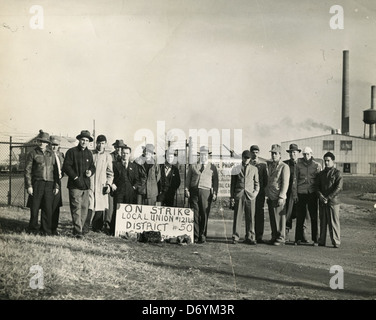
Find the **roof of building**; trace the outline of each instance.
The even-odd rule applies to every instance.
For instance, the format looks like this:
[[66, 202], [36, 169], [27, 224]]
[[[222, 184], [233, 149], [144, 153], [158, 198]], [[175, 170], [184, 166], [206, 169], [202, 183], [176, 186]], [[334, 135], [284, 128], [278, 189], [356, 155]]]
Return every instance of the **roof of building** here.
[[372, 142], [376, 142], [376, 140], [374, 140], [367, 138], [357, 136], [347, 135], [336, 133], [329, 133], [331, 134], [327, 134], [318, 136], [308, 137], [296, 139], [284, 141], [281, 142], [283, 143], [287, 143], [292, 142], [305, 140], [310, 139], [321, 138], [331, 136], [341, 136], [347, 138], [352, 138], [364, 140]]

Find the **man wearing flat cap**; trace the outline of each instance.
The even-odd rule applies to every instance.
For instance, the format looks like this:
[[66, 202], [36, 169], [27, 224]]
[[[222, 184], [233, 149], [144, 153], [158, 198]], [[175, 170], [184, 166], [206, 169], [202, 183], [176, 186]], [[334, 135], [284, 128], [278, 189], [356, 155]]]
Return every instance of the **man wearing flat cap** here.
[[310, 147], [305, 147], [302, 152], [303, 154], [303, 158], [299, 159], [296, 166], [297, 191], [298, 197], [298, 208], [296, 222], [295, 240], [296, 244], [300, 244], [304, 242], [304, 222], [306, 218], [308, 207], [308, 210], [311, 222], [311, 235], [314, 247], [318, 245], [318, 199], [315, 181], [319, 172], [322, 170], [321, 164], [315, 161], [312, 156], [313, 152]]
[[[25, 187], [29, 196], [28, 205], [30, 208], [30, 218], [28, 232], [35, 234], [39, 232], [43, 235], [52, 235], [52, 211], [53, 197], [59, 193], [59, 178], [57, 174], [56, 163], [55, 157], [51, 149], [47, 148], [50, 142], [49, 134], [40, 130], [36, 140], [38, 146], [27, 154], [25, 166]], [[38, 215], [40, 209], [43, 209], [41, 213], [41, 225], [39, 230], [38, 226]]]
[[160, 192], [157, 199], [161, 204], [163, 206], [174, 207], [174, 202], [177, 190], [179, 187], [181, 182], [180, 175], [178, 167], [173, 164], [176, 158], [175, 150], [169, 149], [165, 153], [165, 163], [160, 165], [161, 178], [159, 182], [159, 188]]
[[264, 225], [265, 218], [264, 214], [265, 196], [265, 188], [267, 184], [267, 170], [266, 163], [260, 161], [258, 156], [260, 151], [259, 147], [257, 145], [253, 145], [250, 147], [251, 157], [251, 164], [255, 166], [258, 170], [259, 182], [259, 192], [256, 197], [255, 214], [255, 227], [256, 243], [263, 243]]
[[97, 232], [102, 231], [104, 219], [104, 212], [109, 206], [108, 194], [110, 193], [114, 175], [113, 171], [112, 156], [105, 150], [107, 143], [107, 139], [103, 134], [97, 136], [96, 143], [96, 148], [92, 151], [94, 164], [96, 169], [94, 174], [90, 177], [89, 202], [88, 214], [84, 225], [85, 232], [89, 231], [91, 224], [92, 231]]
[[270, 151], [272, 160], [267, 162], [268, 177], [268, 181], [266, 189], [266, 193], [271, 230], [271, 237], [270, 244], [275, 245], [281, 245], [285, 244], [286, 214], [286, 196], [289, 185], [290, 171], [288, 165], [281, 160], [281, 146], [277, 144], [273, 144]]
[[153, 144], [147, 144], [143, 148], [143, 154], [134, 161], [139, 165], [139, 173], [141, 186], [139, 190], [138, 199], [138, 204], [152, 205], [156, 205], [157, 197], [159, 192], [158, 187], [158, 183], [161, 177], [160, 168], [155, 159], [155, 148]]
[[335, 168], [334, 163], [335, 157], [333, 153], [327, 152], [323, 157], [325, 166], [324, 170], [319, 173], [316, 180], [317, 192], [319, 200], [320, 226], [320, 236], [318, 246], [326, 246], [327, 229], [329, 228], [329, 235], [334, 248], [339, 248], [341, 243], [340, 238], [340, 223], [339, 218], [340, 202], [338, 198], [339, 193], [343, 190], [343, 178], [341, 172]]
[[250, 164], [250, 161], [252, 156], [250, 150], [244, 150], [242, 154], [242, 163], [234, 167], [231, 172], [230, 200], [233, 204], [234, 201], [234, 213], [233, 228], [232, 243], [234, 244], [238, 243], [240, 236], [240, 230], [242, 223], [243, 213], [245, 217], [245, 236], [244, 243], [252, 245], [256, 245], [255, 226], [255, 210], [256, 198], [259, 192], [259, 178], [258, 169], [254, 166]]
[[194, 212], [194, 242], [206, 243], [208, 218], [210, 213], [212, 201], [216, 201], [219, 186], [218, 173], [216, 166], [209, 162], [209, 156], [211, 153], [206, 146], [201, 146], [199, 154], [199, 163], [189, 164], [185, 186], [185, 195], [189, 200], [190, 206]]
[[83, 229], [85, 221], [88, 213], [89, 201], [90, 177], [94, 174], [96, 169], [94, 163], [92, 152], [88, 149], [89, 143], [93, 141], [89, 131], [83, 129], [80, 134], [75, 137], [79, 142], [77, 146], [69, 149], [66, 153], [65, 160], [63, 166], [63, 171], [68, 177], [69, 200], [73, 226], [73, 235], [78, 238], [82, 238], [84, 230]]

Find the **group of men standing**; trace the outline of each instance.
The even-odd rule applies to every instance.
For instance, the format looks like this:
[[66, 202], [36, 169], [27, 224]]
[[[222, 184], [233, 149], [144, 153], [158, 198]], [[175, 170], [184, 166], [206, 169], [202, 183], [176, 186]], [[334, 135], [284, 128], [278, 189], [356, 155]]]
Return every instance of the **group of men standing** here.
[[[37, 147], [27, 155], [25, 174], [25, 186], [29, 195], [30, 218], [29, 227], [30, 232], [38, 233], [38, 213], [41, 208], [41, 233], [47, 235], [56, 235], [59, 217], [59, 209], [62, 205], [61, 180], [64, 174], [68, 176], [67, 184], [74, 236], [81, 238], [90, 228], [94, 231], [104, 231], [113, 235], [115, 231], [116, 209], [120, 203], [169, 206], [174, 206], [174, 199], [181, 182], [179, 170], [175, 165], [176, 155], [174, 150], [168, 149], [165, 154], [165, 163], [161, 164], [156, 163], [154, 145], [148, 143], [144, 148], [141, 156], [131, 161], [132, 149], [121, 140], [117, 140], [113, 145], [115, 149], [111, 154], [106, 151], [107, 141], [105, 135], [99, 135], [96, 140], [96, 148], [92, 151], [87, 148], [93, 140], [88, 130], [82, 130], [76, 138], [79, 142], [77, 146], [67, 150], [65, 157], [58, 151], [59, 137], [40, 131], [37, 140]], [[313, 245], [325, 246], [326, 241], [327, 225], [333, 246], [340, 247], [339, 201], [337, 196], [342, 189], [342, 175], [334, 166], [335, 155], [328, 151], [323, 158], [325, 165], [324, 171], [319, 163], [312, 158], [312, 149], [308, 147], [304, 148], [302, 158], [297, 157], [301, 151], [296, 144], [291, 144], [288, 151], [290, 159], [283, 162], [281, 145], [273, 144], [270, 151], [272, 159], [264, 163], [260, 161], [258, 155], [260, 150], [257, 144], [242, 152], [242, 162], [231, 170], [230, 204], [234, 208], [233, 231], [233, 244], [239, 243], [243, 214], [245, 215], [245, 243], [253, 245], [264, 242], [264, 210], [265, 198], [267, 204], [271, 229], [270, 244], [279, 245], [286, 243], [286, 235], [292, 228], [292, 221], [296, 219], [295, 244], [307, 243], [305, 231], [305, 220], [309, 212]], [[198, 163], [189, 165], [185, 184], [185, 196], [189, 198], [189, 204], [194, 212], [194, 242], [206, 243], [208, 219], [212, 203], [217, 197], [219, 183], [217, 167], [209, 161], [210, 153], [208, 148], [204, 146], [200, 148]], [[319, 237], [318, 217], [320, 215], [320, 235]]]
[[[132, 149], [121, 140], [117, 140], [113, 145], [116, 150], [110, 154], [106, 151], [107, 141], [105, 135], [99, 135], [96, 140], [96, 148], [92, 151], [88, 149], [89, 144], [94, 140], [89, 131], [83, 129], [77, 137], [78, 145], [67, 150], [64, 159], [61, 153], [57, 151], [59, 142], [57, 137], [41, 131], [37, 137], [37, 147], [29, 153], [26, 160], [25, 179], [25, 186], [29, 195], [28, 201], [31, 212], [29, 231], [33, 233], [39, 232], [44, 235], [57, 235], [58, 216], [54, 213], [62, 206], [61, 187], [61, 179], [65, 173], [68, 177], [69, 206], [71, 212], [74, 236], [80, 238], [91, 229], [96, 232], [103, 231], [113, 235], [115, 231], [116, 210], [119, 203], [154, 205], [173, 206], [176, 192], [180, 185], [180, 176], [178, 168], [173, 165], [175, 158], [175, 153], [171, 150], [166, 150], [166, 163], [159, 165], [155, 160], [154, 145], [148, 144], [144, 147], [143, 154], [134, 161], [130, 161]], [[38, 213], [41, 208], [41, 227], [38, 231]], [[55, 197], [60, 200], [55, 202]]]
[[[245, 215], [245, 238], [243, 242], [253, 245], [264, 242], [263, 238], [264, 222], [264, 205], [266, 196], [271, 230], [271, 238], [268, 243], [274, 245], [281, 245], [286, 243], [286, 235], [292, 228], [292, 222], [296, 218], [295, 239], [295, 244], [308, 243], [305, 232], [305, 222], [308, 212], [310, 220], [312, 242], [313, 246], [325, 246], [328, 227], [330, 237], [333, 247], [338, 248], [340, 244], [339, 205], [338, 194], [342, 190], [343, 184], [341, 172], [334, 165], [335, 155], [328, 151], [323, 158], [326, 168], [322, 169], [321, 164], [312, 158], [313, 150], [309, 147], [305, 147], [302, 152], [303, 158], [297, 157], [301, 151], [296, 144], [291, 144], [288, 151], [290, 158], [282, 162], [281, 156], [282, 152], [281, 145], [273, 144], [270, 151], [272, 160], [262, 163], [258, 160], [259, 147], [255, 145], [251, 146], [249, 150], [244, 150], [242, 154], [242, 163], [233, 168], [231, 179], [231, 201], [234, 206], [233, 237], [233, 244], [238, 243], [240, 236], [239, 230], [241, 226], [243, 214]], [[320, 233], [319, 230], [319, 218], [320, 220]]]

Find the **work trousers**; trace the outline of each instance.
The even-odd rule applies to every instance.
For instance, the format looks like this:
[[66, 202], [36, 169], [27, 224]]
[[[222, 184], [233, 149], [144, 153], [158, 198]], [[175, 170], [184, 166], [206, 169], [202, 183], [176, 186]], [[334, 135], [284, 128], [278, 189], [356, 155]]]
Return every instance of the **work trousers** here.
[[89, 202], [89, 190], [69, 189], [69, 196], [70, 208], [72, 217], [73, 229], [73, 235], [82, 235], [84, 226], [88, 212]]
[[286, 234], [286, 213], [285, 202], [282, 206], [278, 206], [278, 200], [273, 200], [269, 199], [267, 200], [271, 230], [271, 242], [278, 242], [283, 243], [285, 242]]
[[255, 209], [256, 199], [253, 200], [247, 199], [244, 194], [241, 199], [235, 199], [234, 212], [233, 229], [233, 233], [232, 238], [237, 241], [239, 240], [240, 236], [240, 231], [242, 223], [243, 213], [245, 218], [245, 239], [255, 240]]
[[88, 212], [86, 220], [84, 226], [84, 230], [85, 232], [89, 231], [91, 224], [92, 230], [92, 231], [97, 232], [102, 230], [104, 221], [104, 211], [95, 211], [93, 217], [93, 210], [89, 209]]
[[54, 194], [53, 193], [52, 210], [51, 229], [52, 233], [55, 233], [57, 230], [59, 221], [60, 211], [60, 207], [62, 202], [61, 187], [59, 191], [56, 195]]
[[331, 204], [321, 204], [321, 202], [319, 206], [320, 224], [320, 233], [319, 244], [326, 245], [327, 229], [329, 229], [329, 233], [332, 244], [338, 246], [340, 245], [340, 230], [339, 211], [340, 205], [338, 204], [335, 205]]
[[43, 208], [41, 215], [41, 223], [40, 230], [43, 234], [47, 235], [51, 235], [52, 208], [53, 196], [53, 190], [54, 182], [48, 181], [35, 181], [33, 185], [33, 194], [31, 204], [30, 211], [29, 232], [38, 232], [38, 219], [39, 209]]
[[109, 193], [108, 197], [109, 205], [108, 209], [105, 209], [104, 218], [104, 224], [105, 224], [107, 228], [110, 224], [111, 223], [113, 214], [116, 209], [114, 209], [114, 198]]
[[316, 243], [318, 242], [318, 198], [316, 193], [312, 193], [302, 194], [298, 193], [298, 208], [296, 222], [295, 241], [304, 241], [304, 222], [306, 217], [307, 211], [307, 206], [311, 222], [311, 233], [312, 241]]
[[115, 234], [116, 218], [116, 212], [118, 208], [118, 204], [123, 203], [132, 204], [136, 204], [137, 202], [137, 196], [136, 196], [134, 191], [133, 190], [129, 190], [126, 192], [116, 193], [113, 198], [113, 205], [114, 209], [111, 220], [109, 225], [110, 227], [110, 234], [113, 235]]
[[190, 189], [190, 206], [194, 212], [194, 239], [198, 241], [200, 239], [205, 240], [207, 235], [207, 225], [212, 201], [212, 197], [211, 193], [209, 189], [203, 189], [195, 187]]
[[264, 231], [264, 223], [265, 217], [264, 212], [265, 198], [265, 194], [261, 193], [259, 193], [256, 198], [255, 211], [255, 225], [254, 223], [255, 228], [255, 232], [256, 240], [262, 240]]

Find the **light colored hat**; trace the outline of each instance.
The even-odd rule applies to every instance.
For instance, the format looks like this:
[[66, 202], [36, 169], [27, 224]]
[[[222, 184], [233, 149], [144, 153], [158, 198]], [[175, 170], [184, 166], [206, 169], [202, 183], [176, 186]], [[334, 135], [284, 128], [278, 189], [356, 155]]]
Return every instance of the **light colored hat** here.
[[148, 151], [154, 154], [155, 154], [155, 148], [153, 144], [145, 144], [147, 145], [142, 147], [144, 150], [144, 152]]
[[278, 144], [273, 144], [271, 147], [270, 153], [271, 152], [276, 152], [281, 153], [281, 149], [282, 149], [280, 145]]
[[309, 147], [305, 147], [302, 152], [303, 154], [308, 153], [313, 154], [313, 152], [311, 148]]
[[168, 148], [165, 153], [166, 155], [166, 156], [170, 154], [175, 155], [173, 156], [177, 156], [177, 150], [175, 150], [172, 148]]
[[199, 154], [204, 153], [208, 153], [209, 155], [213, 153], [211, 152], [210, 152], [208, 147], [204, 146], [201, 146], [200, 148], [200, 152], [197, 153]]
[[51, 145], [60, 145], [61, 140], [59, 136], [53, 135], [54, 136], [50, 136], [50, 141]]

